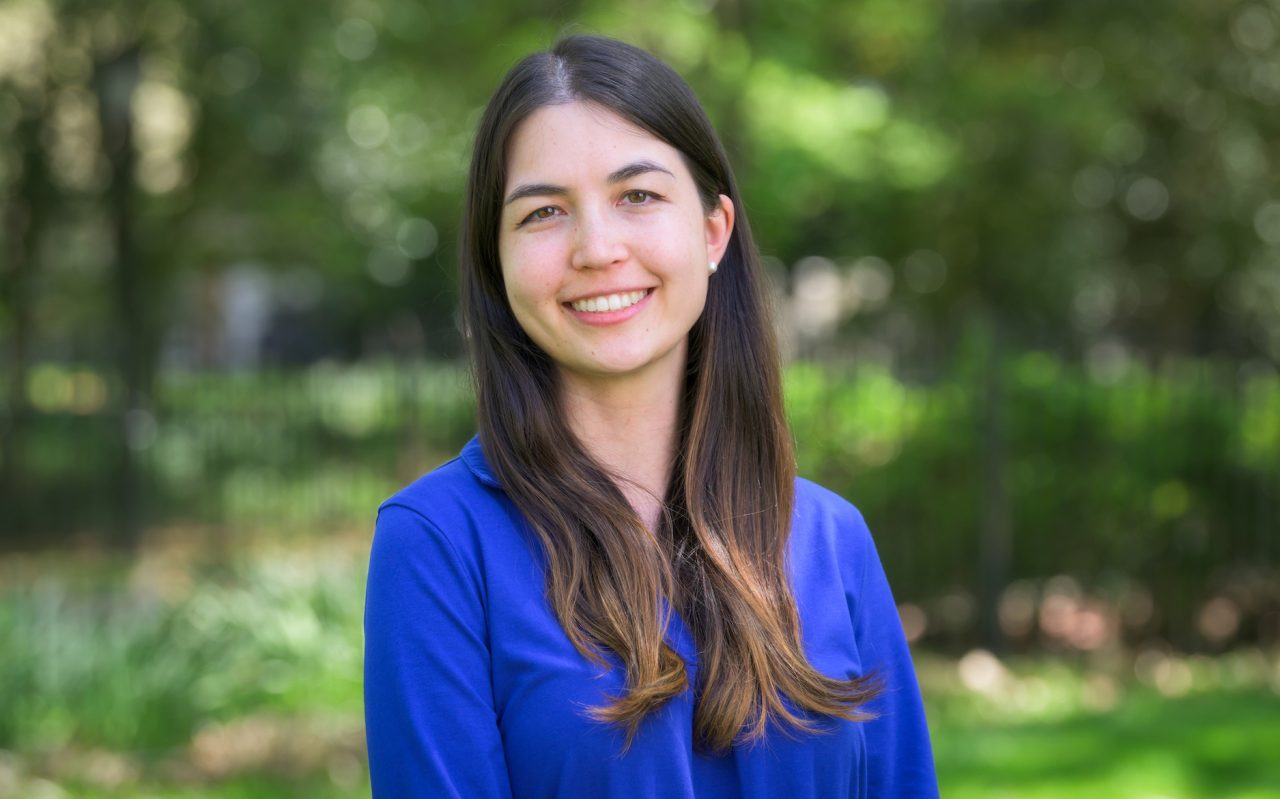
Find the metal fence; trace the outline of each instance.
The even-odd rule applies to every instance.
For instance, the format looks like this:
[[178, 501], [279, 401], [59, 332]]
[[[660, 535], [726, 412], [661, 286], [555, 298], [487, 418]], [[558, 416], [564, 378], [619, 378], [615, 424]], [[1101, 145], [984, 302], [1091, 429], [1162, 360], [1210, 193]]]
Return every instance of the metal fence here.
[[[945, 647], [981, 640], [1015, 646], [1046, 646], [1085, 651], [1128, 640], [1159, 638], [1187, 648], [1212, 648], [1243, 640], [1280, 641], [1280, 379], [1272, 372], [1193, 362], [1092, 373], [1035, 352], [1008, 358], [995, 369], [960, 366], [928, 385], [911, 384], [874, 365], [845, 369], [801, 363], [789, 366], [785, 382], [801, 472], [851, 499], [867, 517], [900, 600], [909, 635]], [[32, 409], [23, 427], [6, 434], [3, 526], [8, 547], [57, 546], [80, 540], [110, 544], [131, 520], [150, 530], [196, 527], [227, 546], [249, 534], [297, 535], [370, 528], [379, 501], [457, 451], [473, 431], [471, 395], [464, 366], [383, 362], [268, 373], [168, 373], [159, 381], [153, 409], [111, 414], [112, 381], [90, 368], [48, 363], [33, 369], [27, 392]], [[122, 488], [121, 469], [134, 471], [136, 485]]]

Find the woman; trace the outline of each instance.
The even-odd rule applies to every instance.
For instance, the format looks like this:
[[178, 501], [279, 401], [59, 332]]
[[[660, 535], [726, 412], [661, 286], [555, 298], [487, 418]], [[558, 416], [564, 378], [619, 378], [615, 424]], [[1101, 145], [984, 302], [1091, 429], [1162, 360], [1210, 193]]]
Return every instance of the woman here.
[[463, 315], [476, 385], [479, 435], [456, 457], [382, 504], [372, 547], [366, 610], [366, 719], [372, 782], [377, 797], [896, 797], [937, 795], [927, 731], [911, 662], [883, 571], [860, 514], [843, 499], [796, 476], [759, 260], [724, 151], [690, 88], [652, 55], [613, 40], [575, 35], [513, 67], [487, 107], [475, 140], [460, 260]]

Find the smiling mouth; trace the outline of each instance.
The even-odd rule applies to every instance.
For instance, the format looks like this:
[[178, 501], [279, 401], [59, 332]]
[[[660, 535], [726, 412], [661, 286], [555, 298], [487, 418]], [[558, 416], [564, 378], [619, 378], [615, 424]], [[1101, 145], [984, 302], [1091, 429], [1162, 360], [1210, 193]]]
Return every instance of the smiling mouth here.
[[576, 311], [590, 313], [603, 313], [622, 310], [632, 306], [642, 300], [651, 293], [652, 289], [601, 295], [564, 304]]

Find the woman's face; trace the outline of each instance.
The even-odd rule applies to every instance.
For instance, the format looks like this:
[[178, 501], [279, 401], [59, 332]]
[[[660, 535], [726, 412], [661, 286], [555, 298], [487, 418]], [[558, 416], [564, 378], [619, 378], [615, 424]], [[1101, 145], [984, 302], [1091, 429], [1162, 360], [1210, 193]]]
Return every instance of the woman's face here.
[[728, 243], [735, 209], [725, 195], [710, 215], [703, 208], [693, 179], [678, 150], [602, 107], [575, 102], [539, 108], [517, 128], [508, 148], [508, 177], [500, 223], [499, 250], [507, 297], [521, 327], [557, 364], [564, 374], [589, 381], [624, 376], [669, 377], [682, 374], [688, 333], [704, 308], [709, 276], [708, 261], [719, 261]]

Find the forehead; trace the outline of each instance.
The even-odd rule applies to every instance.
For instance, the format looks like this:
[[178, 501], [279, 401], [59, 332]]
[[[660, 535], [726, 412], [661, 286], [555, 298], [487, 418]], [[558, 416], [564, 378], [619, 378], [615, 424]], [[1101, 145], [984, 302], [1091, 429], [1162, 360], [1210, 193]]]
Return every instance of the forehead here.
[[678, 150], [610, 110], [597, 105], [575, 101], [570, 103], [545, 106], [535, 111], [518, 126], [509, 143], [507, 154], [507, 190], [518, 183], [534, 180], [565, 182], [575, 178], [586, 180], [601, 178], [626, 163], [642, 158], [656, 161], [678, 175], [689, 177]]

